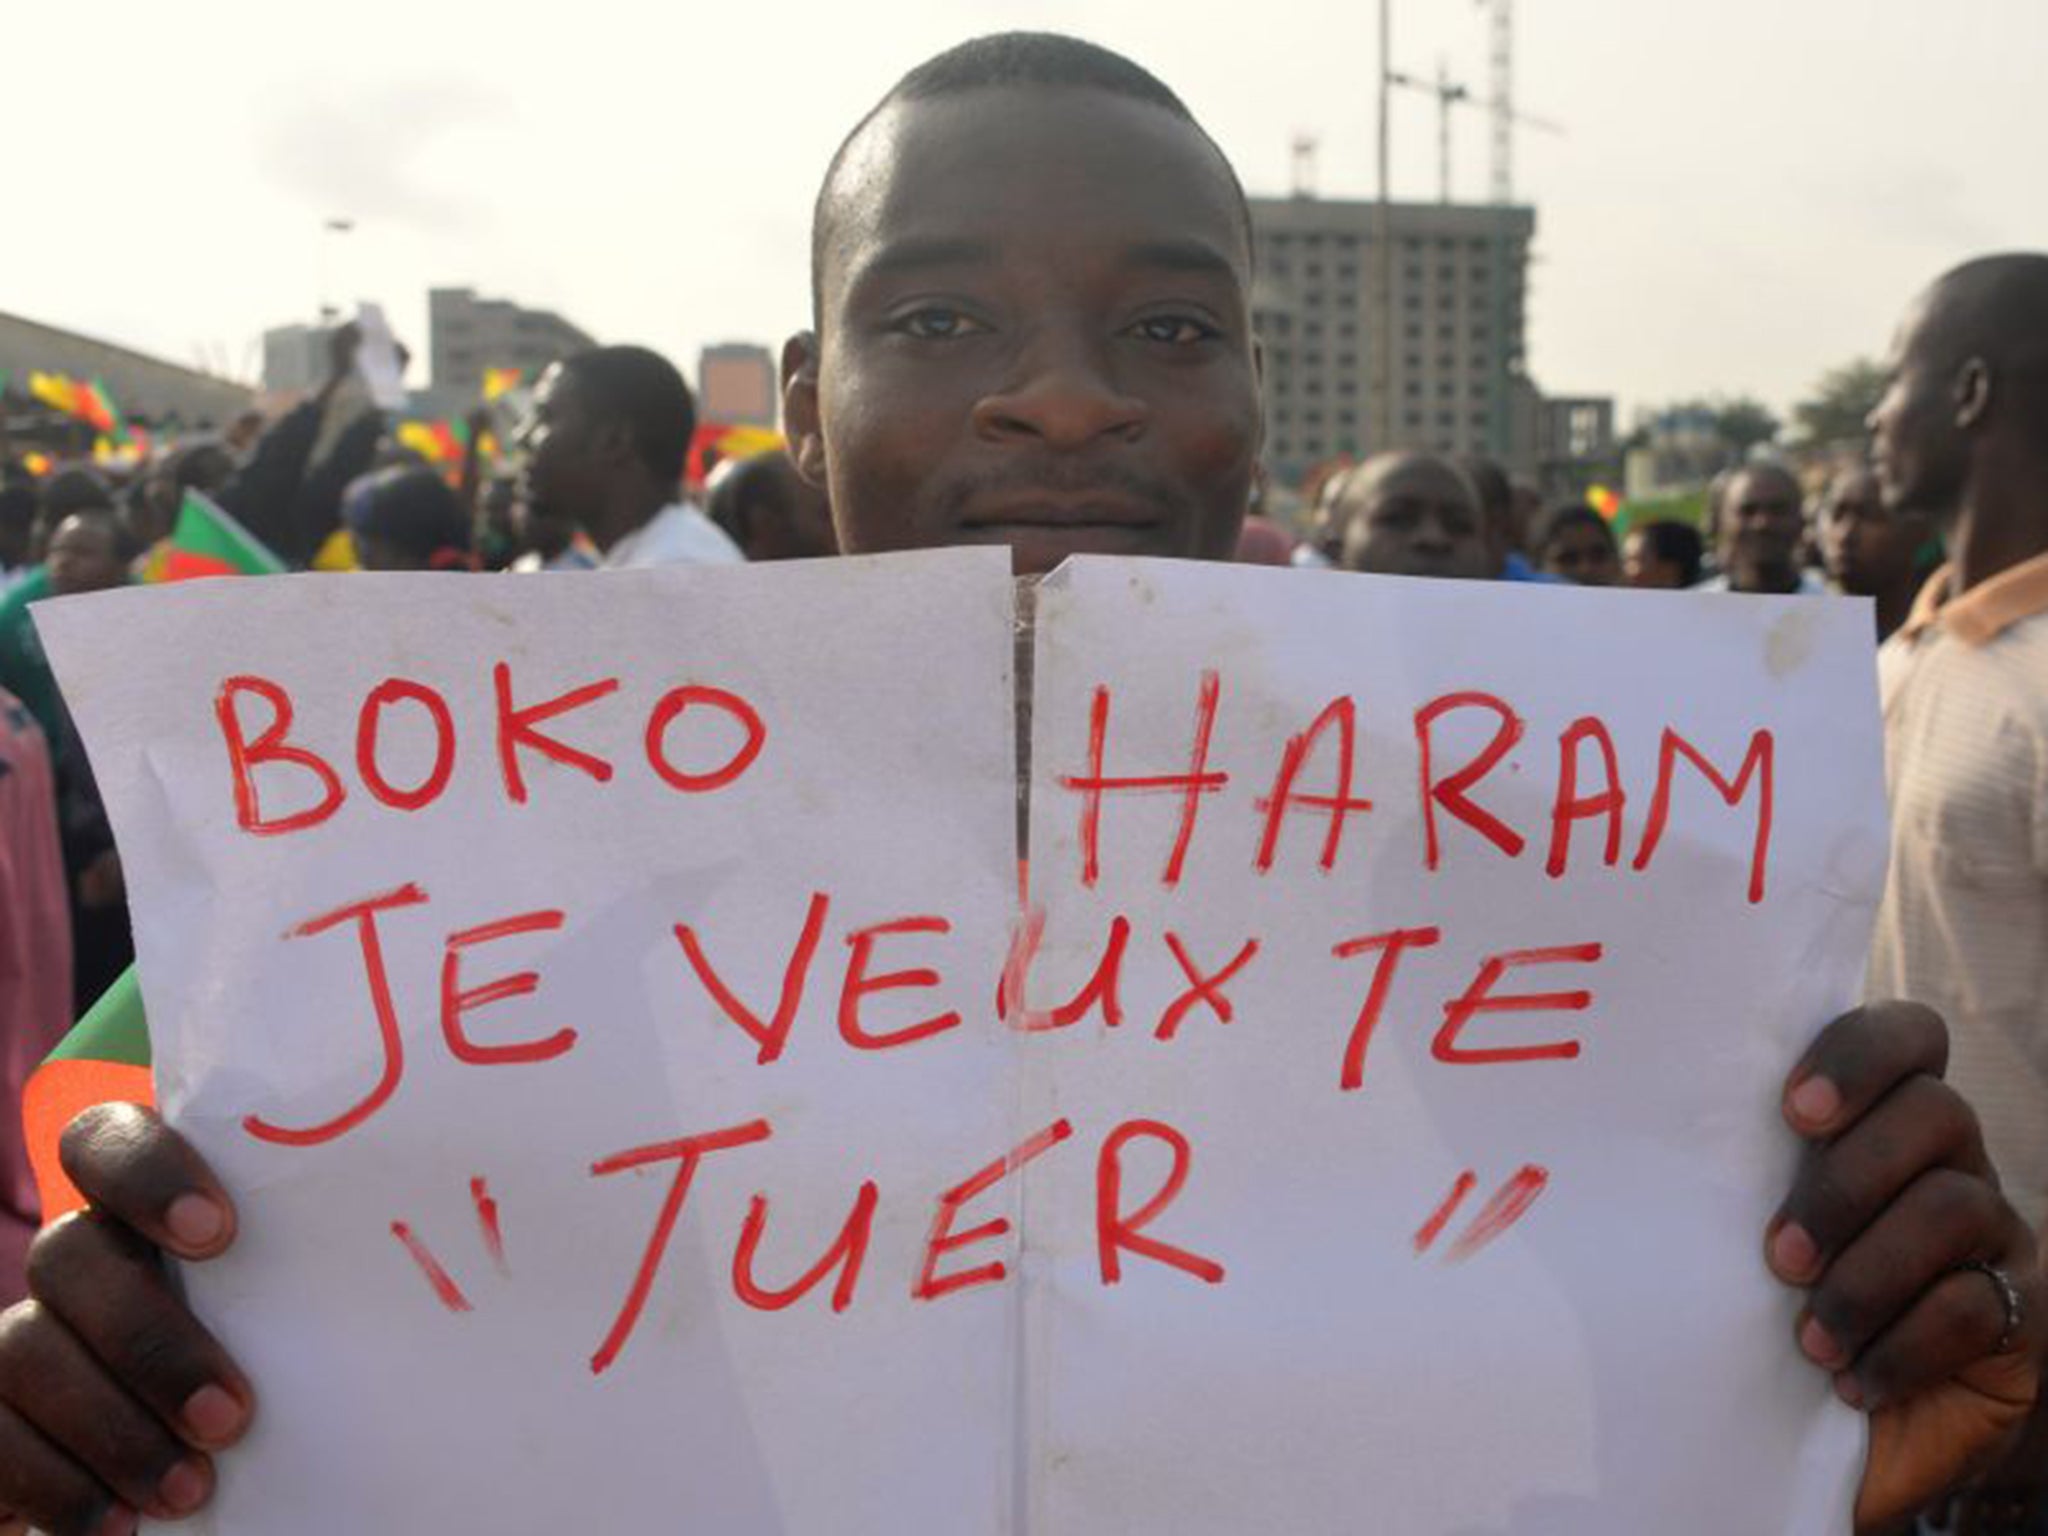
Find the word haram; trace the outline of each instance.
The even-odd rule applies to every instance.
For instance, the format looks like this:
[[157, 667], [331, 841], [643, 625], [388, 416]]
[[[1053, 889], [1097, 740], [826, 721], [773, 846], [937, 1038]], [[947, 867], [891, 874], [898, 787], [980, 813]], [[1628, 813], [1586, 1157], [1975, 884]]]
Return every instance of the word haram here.
[[[1527, 733], [1526, 719], [1503, 699], [1479, 690], [1450, 692], [1423, 703], [1412, 715], [1424, 867], [1438, 871], [1452, 827], [1464, 827], [1509, 859], [1518, 859], [1532, 847], [1529, 834], [1511, 825], [1477, 797], [1486, 780], [1507, 764]], [[1200, 677], [1189, 757], [1185, 769], [1112, 774], [1107, 767], [1114, 699], [1107, 685], [1095, 688], [1090, 707], [1086, 770], [1059, 776], [1059, 786], [1079, 797], [1078, 842], [1081, 886], [1092, 889], [1100, 883], [1106, 798], [1112, 794], [1174, 795], [1181, 801], [1175, 834], [1158, 878], [1165, 887], [1177, 887], [1183, 878], [1203, 805], [1233, 783], [1233, 773], [1211, 763], [1222, 693], [1220, 674], [1209, 670]], [[1273, 873], [1291, 816], [1312, 815], [1326, 819], [1317, 865], [1326, 874], [1337, 866], [1348, 818], [1371, 814], [1376, 802], [1359, 791], [1358, 702], [1348, 694], [1332, 700], [1283, 750], [1268, 791], [1255, 800], [1251, 866], [1261, 877]], [[1752, 801], [1753, 835], [1745, 897], [1752, 906], [1764, 899], [1775, 811], [1775, 736], [1768, 728], [1754, 731], [1739, 764], [1730, 775], [1673, 726], [1662, 730], [1646, 819], [1628, 867], [1639, 873], [1650, 869], [1664, 841], [1685, 768], [1733, 811]], [[1574, 834], [1583, 822], [1601, 830], [1600, 862], [1616, 867], [1624, 855], [1624, 813], [1630, 801], [1613, 735], [1601, 717], [1587, 714], [1571, 722], [1559, 735], [1544, 873], [1562, 880], [1571, 868]], [[1474, 714], [1491, 719], [1493, 731], [1479, 751], [1461, 761], [1446, 761], [1440, 735], [1445, 721]], [[1324, 776], [1326, 788], [1306, 788], [1312, 770]]]

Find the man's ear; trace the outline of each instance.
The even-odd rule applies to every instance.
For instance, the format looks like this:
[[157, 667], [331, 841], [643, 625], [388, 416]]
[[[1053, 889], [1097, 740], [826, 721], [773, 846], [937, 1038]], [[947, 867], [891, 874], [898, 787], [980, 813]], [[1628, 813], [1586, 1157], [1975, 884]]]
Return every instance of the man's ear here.
[[1971, 357], [1965, 361], [1957, 372], [1953, 387], [1956, 426], [1967, 430], [1981, 423], [1990, 409], [1993, 385], [1990, 367], [1980, 357]]
[[782, 416], [790, 457], [799, 474], [810, 484], [822, 490], [828, 487], [827, 461], [820, 419], [818, 393], [818, 343], [815, 331], [800, 331], [786, 340], [781, 357]]
[[638, 463], [639, 457], [633, 427], [624, 419], [614, 418], [592, 425], [589, 435], [590, 451], [599, 461], [609, 465]]

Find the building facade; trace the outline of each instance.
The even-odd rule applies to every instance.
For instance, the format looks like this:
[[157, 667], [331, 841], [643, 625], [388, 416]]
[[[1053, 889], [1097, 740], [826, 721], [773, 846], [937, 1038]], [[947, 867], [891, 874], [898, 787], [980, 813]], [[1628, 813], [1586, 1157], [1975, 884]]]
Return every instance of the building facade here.
[[1596, 484], [1619, 490], [1622, 476], [1621, 450], [1616, 431], [1616, 407], [1612, 397], [1549, 397], [1541, 403], [1537, 484], [1546, 501], [1559, 501], [1582, 496]]
[[35, 370], [103, 383], [124, 415], [157, 425], [166, 423], [188, 429], [224, 427], [254, 403], [254, 392], [245, 385], [185, 367], [120, 346], [0, 312], [0, 376], [11, 377], [14, 396], [25, 398], [28, 378]]
[[1250, 199], [1258, 256], [1253, 298], [1255, 328], [1264, 345], [1268, 461], [1284, 481], [1331, 457], [1407, 447], [1496, 457], [1520, 474], [1534, 473], [1538, 448], [1537, 396], [1526, 375], [1525, 325], [1527, 273], [1536, 217], [1530, 208], [1396, 203], [1387, 209], [1391, 262], [1382, 261], [1377, 203], [1300, 197]]
[[263, 337], [263, 389], [271, 396], [295, 396], [312, 393], [325, 382], [330, 368], [329, 330], [299, 323], [266, 330]]
[[480, 298], [469, 288], [438, 288], [429, 291], [430, 362], [433, 393], [436, 397], [473, 400], [480, 397], [485, 370], [516, 368], [530, 381], [550, 364], [596, 344], [589, 335], [553, 312], [527, 309], [508, 301]]

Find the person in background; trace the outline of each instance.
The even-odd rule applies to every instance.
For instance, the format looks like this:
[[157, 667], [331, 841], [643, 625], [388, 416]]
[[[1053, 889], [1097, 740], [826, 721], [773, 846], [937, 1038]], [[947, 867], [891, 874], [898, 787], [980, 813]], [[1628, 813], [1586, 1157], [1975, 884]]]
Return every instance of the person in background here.
[[478, 569], [499, 570], [509, 568], [521, 550], [516, 518], [518, 487], [516, 478], [508, 475], [490, 477], [477, 496], [474, 519]]
[[[1949, 271], [1910, 305], [1891, 349], [1889, 385], [1870, 419], [1877, 480], [1895, 519], [1925, 518], [1942, 532], [1950, 560], [1927, 582], [1904, 625], [1881, 648], [1879, 663], [1894, 830], [1888, 883], [1877, 921], [1867, 988], [1943, 1009], [1952, 1027], [1948, 1079], [1972, 1101], [2009, 1199], [2037, 1230], [2048, 1215], [2048, 429], [2048, 253], [1981, 258]], [[2028, 1440], [1966, 1503], [1960, 1529], [2048, 1532], [2048, 1425], [2039, 1413]]]
[[1660, 519], [1631, 528], [1624, 541], [1622, 558], [1623, 580], [1632, 587], [1669, 590], [1690, 588], [1700, 583], [1703, 559], [1703, 542], [1699, 530], [1686, 523]]
[[386, 425], [355, 368], [361, 332], [351, 323], [337, 328], [329, 338], [329, 373], [319, 390], [265, 430], [250, 456], [216, 495], [220, 505], [290, 566], [308, 567], [339, 526], [342, 494], [355, 479], [371, 469]]
[[1802, 488], [1794, 474], [1783, 465], [1763, 460], [1735, 471], [1718, 496], [1709, 496], [1715, 512], [1721, 573], [1701, 583], [1702, 590], [1781, 595], [1824, 593], [1822, 580], [1800, 563], [1804, 528]]
[[1497, 547], [1488, 532], [1479, 493], [1463, 468], [1445, 457], [1420, 451], [1398, 451], [1373, 457], [1346, 475], [1334, 509], [1340, 549], [1339, 565], [1348, 570], [1391, 575], [1491, 579], [1497, 567]]
[[37, 494], [32, 484], [21, 482], [0, 483], [0, 596], [4, 594], [34, 569], [34, 563], [30, 557], [39, 505]]
[[1483, 514], [1488, 567], [1485, 574], [1495, 579], [1542, 582], [1560, 579], [1539, 570], [1524, 552], [1524, 541], [1528, 530], [1520, 525], [1516, 490], [1504, 468], [1491, 458], [1474, 456], [1461, 460], [1460, 467], [1477, 492]]
[[0, 690], [0, 1296], [7, 1305], [27, 1295], [24, 1266], [27, 1249], [40, 1223], [38, 1199], [24, 1144], [20, 1105], [25, 1081], [67, 1032], [74, 1014], [70, 925], [51, 756], [44, 734], [18, 700]]
[[1304, 483], [1303, 494], [1310, 507], [1306, 534], [1291, 553], [1292, 564], [1299, 568], [1329, 568], [1337, 565], [1341, 534], [1336, 521], [1336, 504], [1346, 479], [1355, 466], [1346, 460], [1326, 466]]
[[548, 571], [588, 571], [598, 569], [602, 560], [600, 551], [572, 520], [537, 507], [524, 496], [515, 496], [512, 513], [515, 542], [520, 551], [508, 568], [515, 573], [527, 574]]
[[1621, 576], [1620, 560], [1610, 525], [1590, 505], [1569, 502], [1552, 509], [1543, 524], [1536, 547], [1543, 572], [1575, 585], [1616, 586]]
[[147, 558], [148, 552], [172, 533], [187, 490], [217, 498], [236, 472], [236, 459], [222, 438], [202, 437], [191, 439], [162, 454], [148, 473], [130, 491], [122, 510], [130, 542]]
[[[53, 711], [44, 731], [53, 748], [72, 937], [72, 987], [75, 1009], [82, 1014], [134, 958], [123, 877], [111, 830], [83, 748], [38, 644], [35, 658], [46, 682], [47, 707]], [[51, 597], [64, 597], [108, 590], [128, 583], [133, 552], [118, 516], [102, 508], [67, 516], [52, 535], [47, 561]]]
[[27, 706], [50, 743], [60, 742], [63, 730], [62, 709], [57, 687], [34, 626], [30, 605], [42, 598], [110, 587], [128, 579], [128, 561], [132, 553], [104, 482], [86, 472], [72, 471], [69, 484], [57, 485], [58, 475], [44, 487], [42, 516], [49, 517], [52, 507], [61, 509], [43, 562], [0, 598], [0, 685]]
[[1835, 591], [1874, 599], [1878, 640], [1885, 640], [1905, 623], [1918, 592], [1940, 559], [1932, 523], [1924, 513], [1887, 506], [1876, 470], [1867, 463], [1855, 463], [1834, 473], [1820, 501], [1817, 529], [1824, 566]]
[[537, 383], [529, 416], [515, 442], [527, 457], [520, 493], [535, 513], [553, 521], [579, 525], [602, 551], [602, 567], [620, 569], [692, 563], [740, 563], [745, 558], [731, 538], [683, 496], [681, 484], [695, 423], [694, 401], [682, 377], [666, 359], [641, 346], [612, 346], [586, 350], [550, 367]]
[[421, 466], [383, 469], [354, 483], [345, 495], [342, 514], [360, 569], [370, 572], [419, 571], [465, 571], [473, 568], [472, 522], [459, 496], [436, 471]]
[[223, 441], [238, 462], [252, 451], [262, 434], [265, 422], [262, 412], [251, 409], [239, 413], [223, 432]]
[[838, 553], [826, 493], [805, 481], [797, 472], [785, 449], [776, 449], [747, 458], [723, 460], [710, 475], [707, 487], [707, 513], [751, 562], [824, 557]]

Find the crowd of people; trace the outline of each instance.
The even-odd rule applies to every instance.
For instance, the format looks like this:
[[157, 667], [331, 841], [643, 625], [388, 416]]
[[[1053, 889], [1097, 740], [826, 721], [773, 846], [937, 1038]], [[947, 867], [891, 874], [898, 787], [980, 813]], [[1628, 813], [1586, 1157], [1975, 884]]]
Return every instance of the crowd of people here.
[[[336, 333], [328, 383], [252, 440], [188, 439], [119, 485], [84, 467], [0, 487], [0, 1057], [7, 1093], [132, 958], [119, 860], [73, 728], [34, 638], [33, 602], [134, 580], [166, 538], [187, 491], [203, 492], [291, 567], [572, 573], [1004, 541], [1026, 575], [1075, 552], [1233, 558], [1380, 574], [1788, 595], [1846, 592], [1874, 599], [1896, 815], [1893, 858], [1866, 1006], [1832, 1026], [1788, 1076], [1786, 1116], [1809, 1150], [1765, 1245], [1773, 1272], [1807, 1294], [1798, 1346], [1873, 1423], [1858, 1523], [1879, 1530], [1958, 1490], [1972, 1530], [2048, 1531], [2048, 1439], [2030, 1430], [2045, 1304], [2032, 1231], [2048, 1212], [2048, 255], [1985, 257], [1948, 272], [1905, 312], [1869, 454], [1843, 461], [1813, 495], [1783, 463], [1745, 461], [1713, 482], [1705, 528], [1660, 521], [1625, 528], [1577, 501], [1546, 508], [1498, 465], [1404, 448], [1329, 473], [1303, 489], [1311, 515], [1299, 538], [1251, 510], [1263, 485], [1249, 220], [1235, 173], [1170, 90], [1130, 61], [1069, 39], [1016, 34], [963, 44], [911, 72], [849, 136], [828, 172], [814, 212], [814, 316], [784, 354], [786, 447], [684, 482], [696, 414], [680, 373], [642, 346], [597, 347], [550, 368], [506, 437], [516, 477], [472, 454], [454, 477], [409, 457], [356, 378], [351, 330]], [[138, 1513], [175, 1518], [204, 1504], [221, 1454], [245, 1433], [259, 1390], [161, 1284], [158, 1251], [202, 1262], [233, 1240], [233, 1201], [186, 1145], [145, 1111], [108, 1105], [73, 1128], [66, 1165], [94, 1208], [31, 1241], [37, 1211], [18, 1149], [0, 1136], [0, 1289], [34, 1294], [0, 1319], [0, 1504], [54, 1532], [121, 1530]]]

